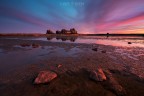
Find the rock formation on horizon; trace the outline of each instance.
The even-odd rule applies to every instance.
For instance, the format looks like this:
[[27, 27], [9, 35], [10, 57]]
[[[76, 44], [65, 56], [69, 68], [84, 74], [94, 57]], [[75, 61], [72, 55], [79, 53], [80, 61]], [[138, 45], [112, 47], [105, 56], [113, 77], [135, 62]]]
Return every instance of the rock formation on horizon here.
[[[62, 29], [61, 31], [57, 30], [56, 33], [57, 34], [78, 34], [76, 30], [74, 29], [76, 28], [71, 28], [70, 30]], [[53, 31], [49, 30], [47, 30], [46, 34], [54, 34]]]
[[47, 29], [46, 34], [54, 34], [52, 30], [48, 30]]

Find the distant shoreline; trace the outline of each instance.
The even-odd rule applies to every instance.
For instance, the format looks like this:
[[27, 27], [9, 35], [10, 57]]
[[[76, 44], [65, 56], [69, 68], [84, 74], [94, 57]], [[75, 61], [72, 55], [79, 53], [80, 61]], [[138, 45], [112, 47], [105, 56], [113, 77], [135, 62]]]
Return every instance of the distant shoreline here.
[[45, 36], [144, 36], [144, 34], [41, 34], [37, 33], [27, 34], [23, 33], [25, 34], [21, 33], [2, 33], [1, 32], [0, 37], [11, 36], [30, 36], [34, 37]]

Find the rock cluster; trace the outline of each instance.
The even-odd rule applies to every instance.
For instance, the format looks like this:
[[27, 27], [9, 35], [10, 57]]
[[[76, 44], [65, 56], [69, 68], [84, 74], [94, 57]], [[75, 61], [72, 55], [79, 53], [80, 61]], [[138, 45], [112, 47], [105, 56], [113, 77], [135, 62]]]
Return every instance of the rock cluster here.
[[[77, 34], [77, 31], [73, 28], [69, 30], [63, 29], [61, 31], [57, 30], [56, 33], [57, 34]], [[49, 30], [47, 30], [46, 34], [54, 34], [53, 31]]]

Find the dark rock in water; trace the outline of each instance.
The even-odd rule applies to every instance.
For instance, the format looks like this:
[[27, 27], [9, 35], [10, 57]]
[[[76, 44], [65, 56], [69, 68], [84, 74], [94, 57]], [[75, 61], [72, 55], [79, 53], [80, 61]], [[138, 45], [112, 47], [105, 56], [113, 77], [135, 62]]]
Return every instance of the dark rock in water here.
[[58, 76], [57, 75], [57, 74], [53, 72], [49, 71], [41, 71], [36, 78], [34, 82], [34, 84], [38, 84], [47, 83], [51, 81]]
[[126, 95], [126, 91], [125, 90], [116, 80], [113, 76], [112, 73], [111, 73], [107, 70], [103, 71], [105, 72], [107, 78], [108, 84], [107, 86], [118, 96], [125, 96]]
[[100, 52], [105, 53], [106, 53], [106, 50], [103, 50]]
[[91, 50], [95, 51], [98, 51], [98, 48], [94, 48]]
[[90, 78], [96, 81], [102, 81], [106, 80], [106, 77], [102, 69], [100, 68], [95, 71], [91, 71], [90, 74]]
[[27, 43], [23, 43], [19, 45], [22, 47], [27, 47], [31, 46], [31, 45]]
[[37, 48], [41, 45], [34, 43], [33, 43], [32, 46], [33, 48]]
[[130, 42], [128, 42], [128, 44], [133, 44]]

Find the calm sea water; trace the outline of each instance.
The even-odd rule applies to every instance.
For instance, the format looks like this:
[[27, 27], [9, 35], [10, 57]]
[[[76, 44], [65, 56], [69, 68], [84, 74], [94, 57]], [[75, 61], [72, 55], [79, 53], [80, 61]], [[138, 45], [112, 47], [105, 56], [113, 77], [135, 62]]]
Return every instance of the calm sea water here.
[[[144, 37], [140, 36], [113, 36], [109, 37], [101, 36], [82, 36], [78, 37], [49, 37], [45, 38], [47, 37], [33, 38], [20, 38], [23, 39], [38, 40], [40, 40], [50, 42], [58, 42], [73, 43], [80, 43], [93, 44], [97, 44], [108, 45], [117, 46], [132, 47], [144, 47]], [[133, 44], [128, 44], [128, 42], [130, 42]]]

